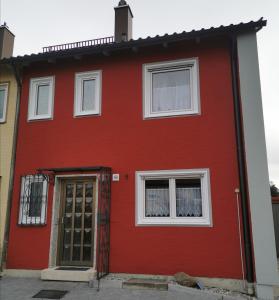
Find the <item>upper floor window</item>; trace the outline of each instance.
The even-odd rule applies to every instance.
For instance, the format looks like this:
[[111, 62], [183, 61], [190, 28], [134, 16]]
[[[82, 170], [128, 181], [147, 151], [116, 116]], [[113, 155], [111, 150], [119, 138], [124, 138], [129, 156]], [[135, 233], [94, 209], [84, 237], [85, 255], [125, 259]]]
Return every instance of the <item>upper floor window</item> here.
[[101, 112], [101, 71], [93, 71], [91, 72], [77, 73], [75, 79], [75, 97], [74, 114], [75, 116], [94, 115], [99, 115]]
[[144, 78], [144, 117], [147, 118], [172, 116], [192, 114], [199, 114], [199, 91], [198, 68], [198, 59], [188, 59], [186, 60], [182, 60], [162, 62], [158, 63], [146, 64], [143, 66]]
[[35, 78], [31, 79], [30, 83], [29, 98], [29, 103], [28, 120], [32, 120], [49, 119], [53, 117], [53, 110], [54, 88], [54, 77], [42, 77], [40, 78]]
[[210, 188], [209, 173], [209, 169], [195, 169], [191, 170], [180, 170], [158, 171], [152, 171], [136, 172], [137, 215], [137, 225], [190, 225], [211, 226], [211, 220]]
[[6, 120], [6, 111], [7, 107], [8, 89], [8, 83], [2, 83], [4, 84], [0, 84], [0, 123], [4, 123]]

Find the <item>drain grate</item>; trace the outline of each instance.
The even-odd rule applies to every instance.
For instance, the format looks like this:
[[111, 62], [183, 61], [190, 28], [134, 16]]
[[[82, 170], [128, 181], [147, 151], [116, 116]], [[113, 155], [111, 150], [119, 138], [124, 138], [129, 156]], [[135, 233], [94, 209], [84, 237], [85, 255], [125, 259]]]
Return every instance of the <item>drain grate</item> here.
[[55, 290], [41, 290], [35, 295], [31, 298], [49, 299], [60, 299], [64, 297], [68, 292], [69, 291]]
[[90, 269], [89, 267], [57, 267], [56, 270], [60, 270], [71, 271], [86, 271]]

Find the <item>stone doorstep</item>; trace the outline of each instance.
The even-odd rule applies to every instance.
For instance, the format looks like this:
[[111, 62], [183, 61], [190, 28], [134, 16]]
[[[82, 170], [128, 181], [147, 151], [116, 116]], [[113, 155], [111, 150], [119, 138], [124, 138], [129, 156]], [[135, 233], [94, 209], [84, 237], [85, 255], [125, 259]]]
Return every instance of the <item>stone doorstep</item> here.
[[124, 288], [133, 289], [144, 289], [163, 290], [168, 290], [168, 283], [166, 280], [152, 279], [144, 279], [132, 278], [128, 280], [127, 280], [122, 283], [122, 287]]
[[96, 273], [95, 269], [91, 268], [87, 270], [58, 270], [57, 267], [53, 267], [55, 268], [48, 268], [41, 271], [41, 279], [43, 280], [58, 281], [63, 281], [84, 282], [88, 282], [92, 280], [96, 277]]

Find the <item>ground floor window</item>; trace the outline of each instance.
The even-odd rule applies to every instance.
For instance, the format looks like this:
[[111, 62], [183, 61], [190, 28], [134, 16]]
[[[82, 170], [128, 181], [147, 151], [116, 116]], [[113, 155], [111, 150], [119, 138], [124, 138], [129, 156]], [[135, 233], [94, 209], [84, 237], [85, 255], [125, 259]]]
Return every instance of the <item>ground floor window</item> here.
[[211, 226], [211, 211], [210, 190], [209, 169], [195, 169], [193, 170], [180, 170], [158, 171], [146, 171], [136, 172], [136, 221], [137, 225], [204, 225]]
[[47, 193], [48, 180], [47, 176], [39, 174], [34, 175], [29, 175], [21, 177], [21, 189], [20, 200], [19, 219], [18, 221], [20, 225], [42, 225], [46, 224], [46, 215]]

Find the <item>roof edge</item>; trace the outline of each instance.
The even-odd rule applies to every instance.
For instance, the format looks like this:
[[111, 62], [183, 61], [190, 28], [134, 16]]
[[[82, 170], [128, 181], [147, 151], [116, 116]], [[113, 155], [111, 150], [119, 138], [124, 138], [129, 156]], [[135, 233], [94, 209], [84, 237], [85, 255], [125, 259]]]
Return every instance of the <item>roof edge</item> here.
[[63, 59], [73, 57], [77, 55], [90, 55], [99, 54], [105, 51], [113, 52], [125, 50], [136, 47], [145, 47], [163, 43], [171, 43], [198, 38], [229, 35], [233, 35], [246, 32], [253, 31], [257, 32], [267, 25], [267, 21], [262, 18], [257, 21], [251, 21], [246, 23], [232, 24], [226, 26], [212, 27], [207, 29], [203, 28], [199, 30], [185, 31], [179, 33], [167, 34], [160, 36], [159, 35], [152, 37], [141, 38], [134, 40], [125, 41], [118, 43], [114, 43], [85, 47], [76, 48], [65, 50], [56, 51], [20, 56], [0, 60], [0, 64], [21, 63], [42, 62], [51, 59]]

